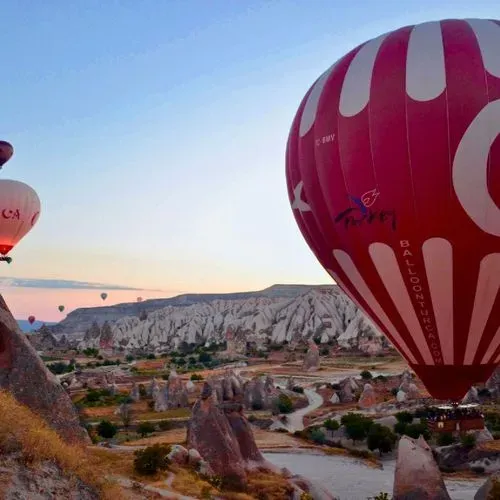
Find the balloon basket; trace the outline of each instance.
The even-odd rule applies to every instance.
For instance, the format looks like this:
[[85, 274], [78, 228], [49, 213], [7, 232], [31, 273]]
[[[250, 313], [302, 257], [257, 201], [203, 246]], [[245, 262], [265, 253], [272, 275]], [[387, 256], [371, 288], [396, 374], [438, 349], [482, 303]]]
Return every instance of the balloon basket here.
[[7, 256], [1, 256], [0, 259], [0, 261], [3, 261], [8, 263], [9, 265], [12, 261], [12, 258]]

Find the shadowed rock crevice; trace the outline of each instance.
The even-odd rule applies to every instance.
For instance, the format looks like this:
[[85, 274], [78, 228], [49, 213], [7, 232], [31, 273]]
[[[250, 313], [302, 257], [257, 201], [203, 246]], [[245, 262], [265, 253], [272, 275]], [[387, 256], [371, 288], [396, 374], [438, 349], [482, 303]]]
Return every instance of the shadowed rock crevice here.
[[69, 397], [57, 379], [46, 367], [30, 343], [20, 330], [3, 298], [0, 295], [0, 388], [9, 392], [21, 403], [27, 406], [46, 420], [49, 425], [61, 435], [67, 442], [78, 442], [91, 443], [88, 434], [80, 425], [78, 415]]

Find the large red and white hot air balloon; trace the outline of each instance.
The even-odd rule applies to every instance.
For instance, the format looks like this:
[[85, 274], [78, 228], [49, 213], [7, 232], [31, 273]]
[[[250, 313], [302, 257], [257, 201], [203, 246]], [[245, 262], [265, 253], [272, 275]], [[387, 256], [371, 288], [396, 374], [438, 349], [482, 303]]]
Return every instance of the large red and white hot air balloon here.
[[459, 400], [473, 383], [487, 380], [500, 361], [500, 138], [500, 21], [469, 19], [425, 23], [396, 30], [362, 44], [333, 64], [310, 88], [300, 106], [291, 129], [287, 147], [286, 176], [293, 213], [305, 239], [325, 269], [391, 340], [435, 398]]
[[0, 179], [0, 254], [6, 256], [12, 249], [32, 228], [38, 220], [40, 212], [40, 201], [36, 192], [29, 186], [22, 182], [11, 180]]

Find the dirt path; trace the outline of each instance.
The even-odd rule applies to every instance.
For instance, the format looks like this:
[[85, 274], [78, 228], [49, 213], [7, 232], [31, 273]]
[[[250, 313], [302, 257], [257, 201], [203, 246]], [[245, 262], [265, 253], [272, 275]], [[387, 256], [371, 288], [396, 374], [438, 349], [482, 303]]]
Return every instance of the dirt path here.
[[304, 424], [303, 422], [304, 416], [320, 407], [323, 403], [323, 397], [319, 394], [313, 389], [304, 389], [304, 393], [308, 399], [309, 403], [307, 407], [300, 409], [288, 415], [287, 416], [287, 422], [285, 426], [289, 432], [293, 433], [293, 432], [304, 429]]
[[[157, 487], [134, 481], [122, 476], [112, 476], [111, 479], [117, 482], [121, 486], [128, 489], [133, 489], [135, 484], [140, 486], [143, 490], [159, 494], [161, 497], [179, 500], [198, 500], [193, 497], [188, 496], [178, 493], [162, 488]], [[176, 476], [170, 472], [167, 478], [164, 482], [166, 487], [170, 488]]]

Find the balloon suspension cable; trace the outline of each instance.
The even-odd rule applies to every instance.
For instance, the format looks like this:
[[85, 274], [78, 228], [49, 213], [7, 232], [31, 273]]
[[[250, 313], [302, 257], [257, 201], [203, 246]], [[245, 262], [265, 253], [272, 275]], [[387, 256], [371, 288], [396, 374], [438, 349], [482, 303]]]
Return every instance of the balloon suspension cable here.
[[4, 261], [8, 263], [9, 265], [12, 261], [12, 258], [7, 256], [0, 256], [0, 261]]

